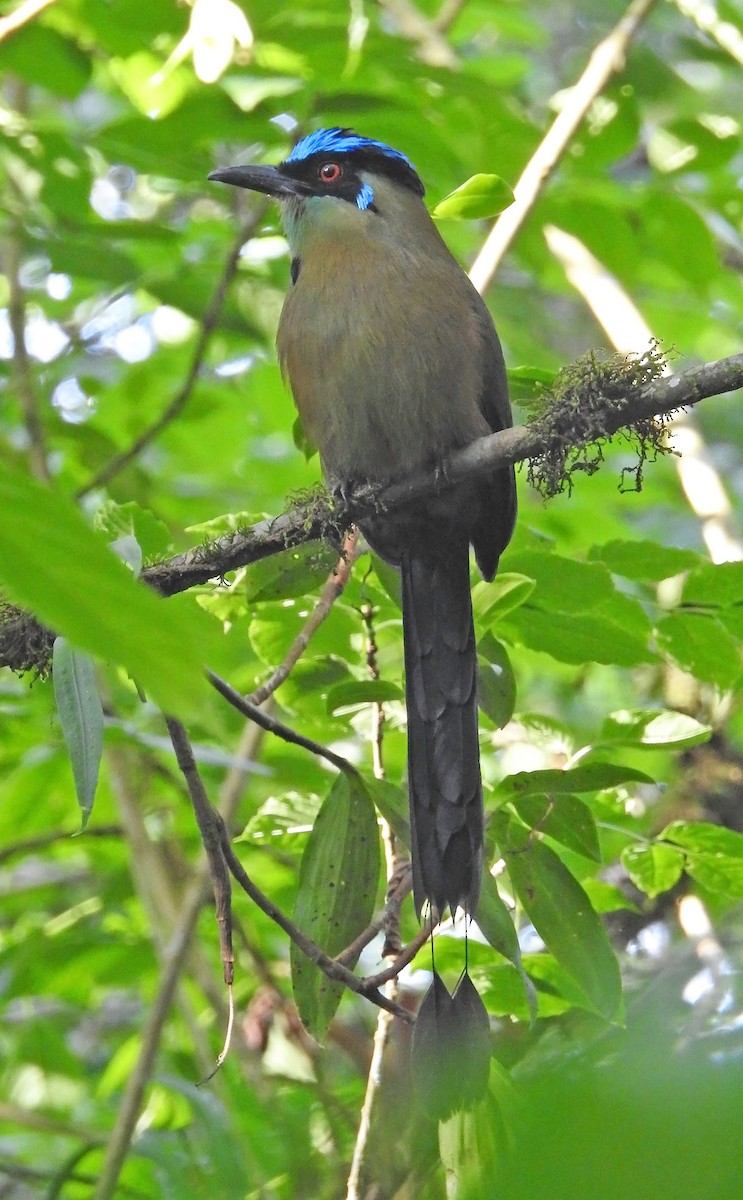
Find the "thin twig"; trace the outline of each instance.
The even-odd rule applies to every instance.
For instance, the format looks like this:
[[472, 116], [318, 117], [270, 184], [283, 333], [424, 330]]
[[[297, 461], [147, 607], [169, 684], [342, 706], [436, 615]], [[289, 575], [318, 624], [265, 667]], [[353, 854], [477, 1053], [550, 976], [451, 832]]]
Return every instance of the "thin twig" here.
[[[372, 1056], [368, 1074], [364, 1100], [362, 1106], [347, 1185], [346, 1200], [360, 1200], [360, 1179], [366, 1152], [373, 1114], [382, 1079], [382, 1067], [385, 1048], [392, 1023], [392, 1018], [389, 1012], [381, 1010], [377, 1017]], [[393, 1002], [397, 995], [397, 983], [395, 979], [386, 985], [385, 996]]]
[[[73, 834], [68, 830], [56, 830], [51, 832], [16, 842], [0, 849], [0, 866], [9, 859], [18, 855], [27, 855], [60, 842], [70, 843]], [[97, 827], [91, 824], [84, 831], [84, 838], [121, 838], [123, 831], [120, 825], [103, 825]]]
[[443, 35], [436, 22], [430, 20], [409, 0], [380, 0], [380, 5], [402, 36], [418, 44], [418, 56], [429, 65], [439, 67], [456, 68], [459, 60], [455, 51]]
[[[381, 931], [386, 930], [390, 922], [395, 916], [399, 917], [399, 911], [403, 901], [412, 889], [412, 873], [409, 862], [395, 860], [391, 863], [387, 857], [388, 890], [384, 907], [365, 930], [361, 933], [335, 957], [337, 962], [344, 964], [357, 961], [361, 953]], [[389, 828], [386, 822], [382, 822], [382, 829]], [[389, 847], [385, 839], [385, 851]]]
[[739, 28], [729, 20], [724, 20], [718, 11], [716, 5], [706, 0], [673, 0], [680, 13], [694, 22], [702, 33], [711, 38], [739, 65], [743, 65], [743, 34]]
[[347, 988], [410, 1024], [414, 1023], [414, 1017], [403, 1007], [387, 999], [372, 983], [368, 984], [332, 958], [304, 933], [254, 884], [236, 855], [222, 825], [222, 849], [228, 866], [234, 878], [260, 909], [289, 936], [307, 958], [315, 964], [328, 978], [344, 984]]
[[[37, 391], [33, 368], [26, 344], [26, 331], [27, 315], [25, 290], [21, 281], [22, 255], [22, 217], [24, 198], [11, 176], [10, 181], [13, 188], [13, 202], [11, 206], [15, 211], [5, 245], [5, 273], [9, 282], [8, 317], [13, 341], [12, 364], [13, 381], [20, 404], [28, 445], [28, 459], [31, 472], [36, 479], [49, 483], [51, 477], [47, 460], [44, 428], [40, 413], [40, 401]], [[27, 87], [23, 84], [13, 80], [12, 104], [22, 114], [27, 109]]]
[[152, 442], [181, 412], [188, 402], [198, 379], [210, 339], [217, 326], [225, 297], [236, 271], [243, 245], [256, 229], [264, 214], [265, 206], [261, 205], [241, 227], [230, 250], [217, 286], [204, 314], [189, 368], [181, 387], [156, 420], [141, 432], [128, 448], [112, 457], [77, 494], [78, 499], [107, 483], [118, 474]]
[[165, 1021], [174, 999], [177, 985], [187, 959], [194, 930], [202, 907], [203, 891], [203, 880], [200, 873], [193, 881], [182, 906], [180, 921], [168, 943], [164, 955], [165, 969], [143, 1033], [137, 1059], [127, 1081], [114, 1128], [111, 1135], [93, 1200], [112, 1200], [117, 1194], [119, 1176], [141, 1111], [145, 1089], [152, 1072]]
[[365, 987], [379, 988], [392, 979], [397, 977], [400, 973], [413, 959], [432, 934], [438, 922], [435, 914], [427, 916], [421, 928], [390, 965], [374, 975], [365, 977], [362, 981]]
[[261, 709], [247, 700], [224, 680], [212, 671], [206, 671], [207, 677], [214, 688], [240, 713], [268, 732], [291, 744], [299, 746], [324, 759], [344, 772], [351, 772], [355, 770], [348, 761], [321, 744], [296, 732], [277, 720]]
[[186, 783], [209, 867], [209, 873], [214, 893], [216, 918], [219, 930], [220, 951], [225, 981], [229, 988], [234, 980], [234, 955], [232, 943], [231, 908], [231, 889], [229, 873], [221, 851], [221, 840], [216, 823], [216, 814], [210, 803], [200, 775], [186, 731], [182, 723], [166, 715], [166, 723], [178, 764]]
[[334, 603], [342, 593], [349, 579], [351, 567], [357, 556], [358, 531], [352, 529], [345, 539], [343, 551], [336, 565], [328, 577], [317, 602], [279, 667], [274, 670], [269, 679], [247, 697], [250, 703], [257, 705], [263, 704], [284, 683], [299, 660], [306, 650], [311, 638], [328, 615]]
[[26, 0], [12, 12], [0, 18], [0, 42], [32, 20], [55, 1], [53, 0]]
[[[563, 268], [569, 281], [580, 295], [606, 334], [609, 341], [619, 353], [627, 353], [631, 346], [652, 342], [653, 332], [634, 302], [622, 285], [577, 237], [552, 225], [547, 225], [543, 232], [549, 249]], [[702, 535], [713, 562], [740, 561], [743, 557], [743, 544], [732, 528], [731, 507], [724, 480], [706, 446], [692, 414], [683, 412], [675, 416], [672, 428], [673, 445], [679, 452], [674, 458], [674, 465], [688, 502], [700, 523]]]
[[564, 154], [592, 104], [613, 76], [623, 68], [627, 51], [631, 41], [656, 0], [633, 0], [608, 36], [596, 46], [585, 69], [550, 128], [524, 169], [514, 189], [514, 202], [498, 218], [471, 268], [470, 277], [477, 290], [484, 294], [490, 284], [498, 266], [551, 174]]

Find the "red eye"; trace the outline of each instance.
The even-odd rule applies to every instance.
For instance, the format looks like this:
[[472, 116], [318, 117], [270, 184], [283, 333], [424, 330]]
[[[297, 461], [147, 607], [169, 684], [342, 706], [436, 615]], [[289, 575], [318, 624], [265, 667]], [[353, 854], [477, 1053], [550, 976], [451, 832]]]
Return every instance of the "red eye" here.
[[321, 165], [318, 174], [323, 183], [331, 184], [337, 181], [343, 175], [343, 169], [338, 163], [328, 162]]

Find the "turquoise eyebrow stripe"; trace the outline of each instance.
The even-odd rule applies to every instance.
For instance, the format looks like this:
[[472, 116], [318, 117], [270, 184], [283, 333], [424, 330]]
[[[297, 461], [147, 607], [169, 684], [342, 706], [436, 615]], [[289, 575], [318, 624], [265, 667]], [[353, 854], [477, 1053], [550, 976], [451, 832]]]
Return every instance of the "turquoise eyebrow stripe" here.
[[414, 169], [408, 157], [401, 152], [378, 140], [361, 137], [339, 127], [318, 130], [300, 140], [294, 147], [285, 162], [298, 163], [318, 153], [349, 153], [365, 149], [374, 150], [389, 157], [403, 161]]

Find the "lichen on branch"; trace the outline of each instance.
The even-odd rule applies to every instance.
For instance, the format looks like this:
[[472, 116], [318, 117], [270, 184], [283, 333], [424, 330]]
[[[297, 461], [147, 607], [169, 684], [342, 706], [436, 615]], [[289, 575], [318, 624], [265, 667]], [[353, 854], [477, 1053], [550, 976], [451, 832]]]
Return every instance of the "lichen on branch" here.
[[572, 492], [574, 473], [594, 474], [604, 460], [604, 448], [617, 435], [628, 443], [636, 458], [635, 465], [623, 468], [620, 485], [622, 491], [641, 491], [645, 464], [673, 451], [666, 439], [667, 415], [624, 421], [621, 414], [632, 411], [633, 399], [650, 383], [663, 375], [667, 356], [655, 340], [643, 354], [603, 356], [593, 350], [560, 370], [553, 384], [523, 405], [529, 415], [529, 428], [538, 435], [543, 448], [528, 460], [527, 481], [546, 499], [565, 491]]

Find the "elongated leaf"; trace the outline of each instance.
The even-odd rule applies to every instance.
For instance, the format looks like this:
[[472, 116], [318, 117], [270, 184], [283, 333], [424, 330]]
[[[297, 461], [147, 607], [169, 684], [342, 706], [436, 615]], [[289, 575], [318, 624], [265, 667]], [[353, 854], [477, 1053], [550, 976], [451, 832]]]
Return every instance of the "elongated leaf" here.
[[607, 716], [602, 729], [602, 742], [618, 742], [656, 748], [690, 746], [708, 741], [712, 728], [685, 714], [669, 710], [638, 710], [619, 710]]
[[329, 690], [327, 698], [327, 709], [331, 714], [345, 707], [370, 704], [403, 699], [402, 689], [396, 684], [391, 681], [379, 680], [354, 680], [338, 684]]
[[583, 994], [588, 1006], [610, 1021], [620, 1016], [622, 996], [619, 968], [605, 931], [583, 888], [550, 848], [521, 828], [512, 824], [507, 852], [508, 870], [520, 901], [538, 933], [559, 964], [568, 972]]
[[506, 647], [488, 631], [478, 643], [478, 703], [498, 728], [503, 728], [512, 717], [516, 701], [516, 681]]
[[75, 649], [65, 638], [59, 637], [55, 640], [53, 651], [53, 682], [56, 705], [69, 754], [82, 821], [81, 828], [85, 828], [93, 806], [103, 745], [103, 711], [96, 683], [94, 665], [89, 655]]
[[337, 552], [324, 543], [311, 542], [304, 545], [286, 550], [252, 564], [245, 570], [245, 583], [248, 599], [253, 602], [298, 597], [304, 595], [323, 583], [338, 560]]
[[[379, 841], [375, 808], [359, 776], [342, 774], [337, 777], [319, 812], [302, 859], [294, 916], [295, 923], [331, 956], [338, 954], [367, 926], [373, 913], [380, 868]], [[322, 1039], [336, 1011], [343, 992], [343, 985], [330, 980], [291, 943], [292, 984], [298, 1011], [308, 1031], [318, 1040]]]
[[615, 787], [628, 782], [654, 783], [653, 779], [643, 772], [624, 765], [600, 762], [590, 762], [566, 769], [544, 769], [527, 772], [518, 772], [506, 777], [498, 784], [497, 795], [509, 797], [543, 793], [571, 793], [592, 792]]
[[523, 969], [520, 945], [513, 919], [498, 890], [496, 880], [487, 870], [483, 875], [481, 890], [476, 916], [476, 923], [491, 946], [500, 954], [511, 962], [517, 971], [522, 985], [531, 1019], [535, 1020], [537, 1001], [534, 986]]
[[6, 467], [0, 474], [0, 579], [16, 601], [30, 609], [45, 624], [80, 648], [106, 660], [121, 662], [147, 693], [167, 711], [186, 716], [201, 708], [206, 685], [202, 677], [202, 664], [212, 657], [210, 649], [217, 625], [189, 603], [187, 611], [179, 604], [159, 599], [133, 576], [88, 527], [79, 511], [68, 499]]

